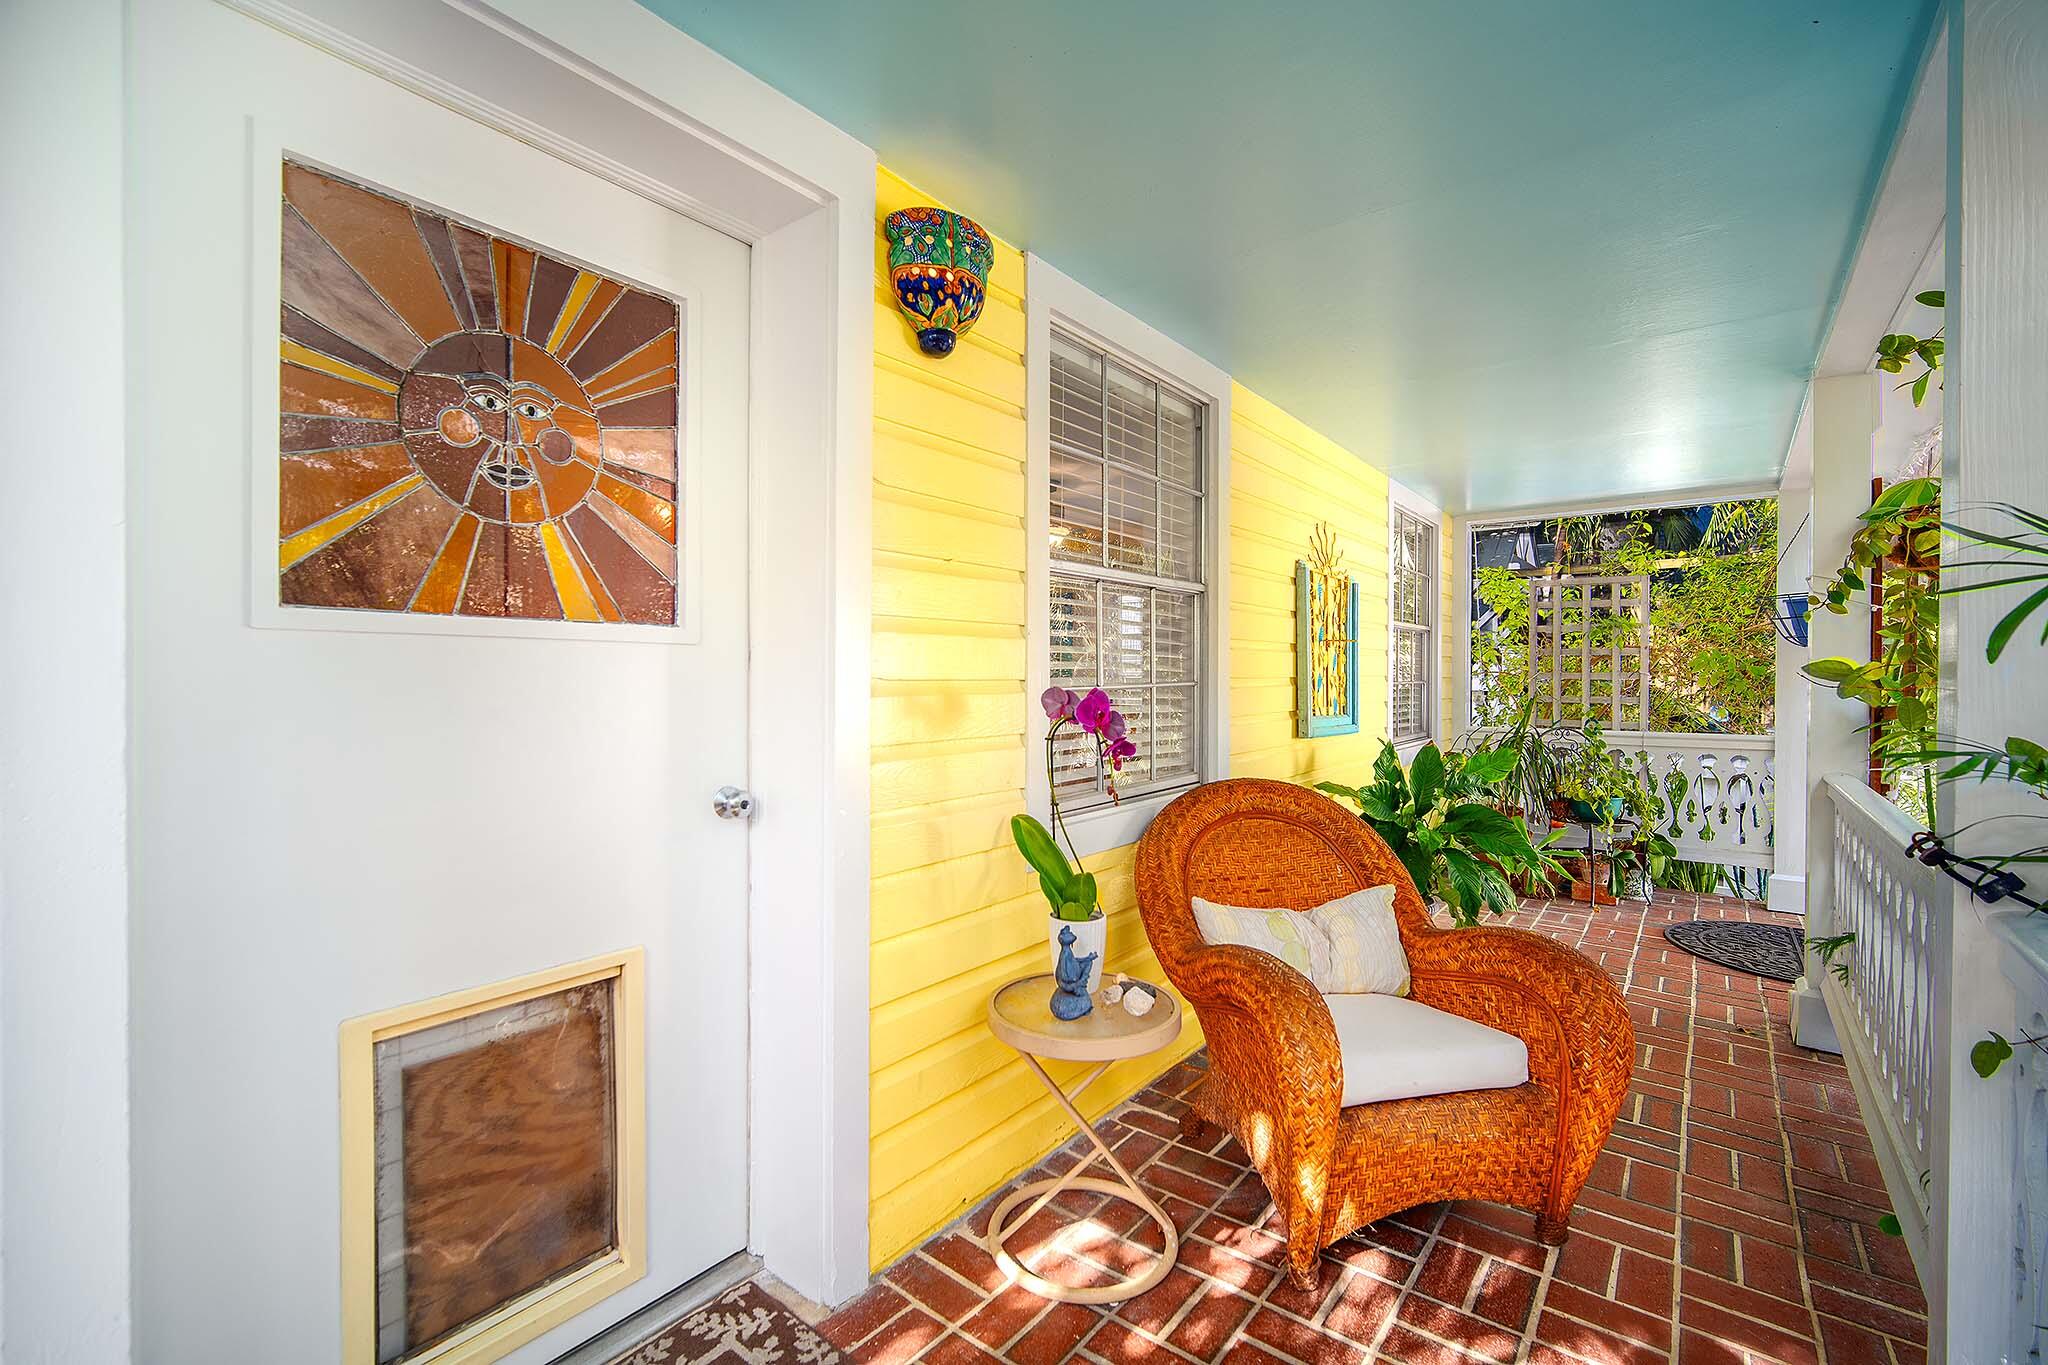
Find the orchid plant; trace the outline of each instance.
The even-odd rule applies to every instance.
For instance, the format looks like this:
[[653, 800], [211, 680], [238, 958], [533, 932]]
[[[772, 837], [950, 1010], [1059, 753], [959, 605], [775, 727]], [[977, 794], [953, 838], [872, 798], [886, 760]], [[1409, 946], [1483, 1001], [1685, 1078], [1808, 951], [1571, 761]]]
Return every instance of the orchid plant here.
[[[1047, 783], [1053, 827], [1058, 831], [1058, 839], [1029, 814], [1018, 814], [1011, 819], [1013, 838], [1023, 856], [1039, 875], [1041, 889], [1056, 918], [1083, 922], [1099, 915], [1099, 898], [1094, 876], [1080, 869], [1080, 859], [1062, 818], [1053, 760], [1056, 741], [1065, 727], [1074, 725], [1093, 745], [1095, 762], [1113, 802], [1118, 799], [1115, 782], [1125, 761], [1138, 753], [1135, 742], [1128, 737], [1128, 720], [1111, 706], [1108, 695], [1099, 687], [1083, 695], [1056, 686], [1046, 689], [1040, 700], [1050, 725], [1045, 739]], [[1062, 851], [1059, 840], [1066, 841], [1066, 852]]]

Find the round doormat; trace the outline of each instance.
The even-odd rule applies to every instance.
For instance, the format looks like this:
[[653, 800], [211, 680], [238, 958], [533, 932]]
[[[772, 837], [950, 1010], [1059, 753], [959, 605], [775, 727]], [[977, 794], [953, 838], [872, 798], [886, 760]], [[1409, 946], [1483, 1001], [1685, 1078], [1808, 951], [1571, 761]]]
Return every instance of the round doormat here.
[[1791, 926], [1733, 921], [1698, 920], [1666, 926], [1663, 932], [1669, 941], [1689, 953], [1720, 966], [1784, 982], [1796, 981], [1803, 973], [1804, 936], [1800, 930]]

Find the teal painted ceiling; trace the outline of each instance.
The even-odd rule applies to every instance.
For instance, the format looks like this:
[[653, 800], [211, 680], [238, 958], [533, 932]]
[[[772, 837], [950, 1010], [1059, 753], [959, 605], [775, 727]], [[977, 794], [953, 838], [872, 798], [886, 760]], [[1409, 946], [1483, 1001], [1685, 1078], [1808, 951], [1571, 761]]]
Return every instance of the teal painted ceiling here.
[[876, 148], [885, 165], [1227, 369], [1241, 382], [1452, 510], [1481, 510], [1774, 478], [1932, 21], [1935, 0], [1447, 0], [1418, 3], [1197, 4], [1194, 0], [969, 0], [951, 5], [805, 0], [642, 0], [662, 17]]

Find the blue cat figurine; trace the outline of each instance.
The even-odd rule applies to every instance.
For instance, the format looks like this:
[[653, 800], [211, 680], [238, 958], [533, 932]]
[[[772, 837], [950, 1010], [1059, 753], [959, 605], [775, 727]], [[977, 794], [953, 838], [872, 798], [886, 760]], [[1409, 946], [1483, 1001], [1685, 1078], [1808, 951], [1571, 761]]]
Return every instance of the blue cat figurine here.
[[1069, 1021], [1083, 1017], [1093, 1010], [1093, 1002], [1087, 988], [1092, 966], [1098, 955], [1093, 953], [1077, 958], [1071, 950], [1076, 938], [1071, 927], [1062, 927], [1059, 934], [1061, 949], [1055, 969], [1056, 988], [1050, 1002], [1051, 1013], [1058, 1019]]

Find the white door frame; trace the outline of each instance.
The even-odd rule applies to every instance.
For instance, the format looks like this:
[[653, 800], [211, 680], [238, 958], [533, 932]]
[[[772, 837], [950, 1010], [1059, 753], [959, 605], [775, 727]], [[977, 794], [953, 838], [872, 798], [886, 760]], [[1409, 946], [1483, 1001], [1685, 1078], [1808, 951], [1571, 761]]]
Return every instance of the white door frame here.
[[876, 169], [874, 152], [628, 0], [223, 0], [219, 1], [373, 73], [752, 245], [748, 774], [761, 806], [749, 842], [749, 1248], [793, 1288], [827, 1305], [849, 1298], [868, 1282], [868, 722], [871, 542], [872, 287]]

